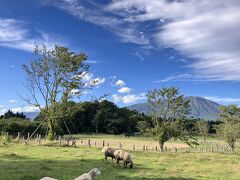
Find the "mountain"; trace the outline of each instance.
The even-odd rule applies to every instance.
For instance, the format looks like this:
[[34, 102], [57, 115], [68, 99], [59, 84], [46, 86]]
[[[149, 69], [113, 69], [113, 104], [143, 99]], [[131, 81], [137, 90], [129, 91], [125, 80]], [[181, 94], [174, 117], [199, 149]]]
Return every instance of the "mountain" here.
[[33, 120], [38, 116], [39, 112], [23, 112], [26, 117], [32, 120]]
[[[191, 108], [190, 115], [195, 118], [199, 118], [207, 120], [216, 120], [218, 117], [220, 104], [217, 103], [206, 99], [202, 97], [194, 96], [187, 96], [186, 99], [189, 100], [190, 100], [190, 110]], [[139, 112], [145, 112], [143, 113], [148, 114], [147, 111], [148, 111], [147, 104], [145, 103], [141, 103], [133, 105], [127, 107], [127, 108], [132, 110], [136, 110]]]

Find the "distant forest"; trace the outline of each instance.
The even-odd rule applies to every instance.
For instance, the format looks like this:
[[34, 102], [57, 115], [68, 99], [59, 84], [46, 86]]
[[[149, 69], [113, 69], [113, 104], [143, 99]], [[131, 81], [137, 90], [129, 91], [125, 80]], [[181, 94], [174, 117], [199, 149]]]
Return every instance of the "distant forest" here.
[[[72, 114], [64, 118], [61, 122], [60, 128], [58, 129], [58, 133], [62, 135], [65, 134], [93, 133], [121, 134], [129, 135], [140, 134], [139, 124], [143, 124], [142, 122], [151, 126], [151, 118], [143, 113], [140, 113], [134, 110], [130, 110], [126, 108], [121, 108], [116, 105], [112, 102], [105, 100], [103, 101], [99, 101], [87, 102], [79, 103], [71, 102]], [[18, 132], [26, 136], [28, 132], [32, 132], [42, 123], [41, 127], [39, 128], [37, 132], [43, 135], [46, 134], [47, 126], [44, 122], [43, 117], [41, 113], [32, 121], [26, 117], [23, 113], [14, 113], [10, 110], [0, 117], [0, 132], [8, 132], [12, 135], [17, 135]], [[196, 123], [198, 119], [186, 119], [184, 123], [185, 128], [189, 130], [194, 134], [198, 134], [198, 131]], [[218, 124], [220, 122], [215, 122], [209, 121], [209, 133], [215, 133], [214, 124]]]

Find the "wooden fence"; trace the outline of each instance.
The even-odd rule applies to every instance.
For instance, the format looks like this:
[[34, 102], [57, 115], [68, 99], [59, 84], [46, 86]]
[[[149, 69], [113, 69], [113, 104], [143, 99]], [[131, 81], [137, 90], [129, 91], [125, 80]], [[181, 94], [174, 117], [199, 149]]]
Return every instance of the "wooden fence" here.
[[[54, 141], [56, 145], [61, 146], [70, 146], [79, 147], [83, 146], [94, 147], [102, 148], [103, 147], [111, 147], [117, 149], [123, 149], [135, 151], [152, 151], [160, 152], [159, 146], [154, 146], [147, 144], [146, 144], [139, 142], [126, 145], [118, 140], [114, 141], [115, 142], [110, 142], [107, 140], [85, 139], [79, 139], [75, 138], [63, 137], [60, 136]], [[205, 143], [201, 142], [200, 141], [200, 145], [195, 147], [176, 147], [172, 146], [170, 147], [165, 145], [164, 148], [163, 152], [175, 152], [173, 153], [182, 152], [209, 152], [228, 153], [232, 153], [232, 152], [229, 146], [225, 143], [213, 142], [209, 141]], [[26, 136], [22, 136], [18, 132], [18, 136], [14, 138], [13, 136], [9, 136], [7, 132], [6, 135], [10, 140], [11, 141], [16, 141], [20, 143], [31, 144], [33, 143], [39, 145], [43, 145], [47, 143], [48, 142], [46, 137], [45, 137], [40, 134], [35, 134], [35, 135], [31, 137], [29, 132]]]

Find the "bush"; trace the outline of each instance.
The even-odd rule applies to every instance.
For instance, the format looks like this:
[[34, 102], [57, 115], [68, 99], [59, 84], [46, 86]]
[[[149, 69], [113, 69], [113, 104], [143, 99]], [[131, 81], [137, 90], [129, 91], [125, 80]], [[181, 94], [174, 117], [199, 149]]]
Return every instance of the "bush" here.
[[[8, 132], [10, 135], [17, 136], [19, 131], [21, 134], [22, 135], [26, 136], [29, 133], [31, 133], [35, 131], [38, 126], [39, 126], [40, 122], [34, 121], [25, 120], [17, 118], [12, 118], [8, 119], [1, 119], [0, 122], [0, 132]], [[46, 128], [44, 124], [43, 126], [40, 127], [36, 133], [44, 133], [46, 132]]]

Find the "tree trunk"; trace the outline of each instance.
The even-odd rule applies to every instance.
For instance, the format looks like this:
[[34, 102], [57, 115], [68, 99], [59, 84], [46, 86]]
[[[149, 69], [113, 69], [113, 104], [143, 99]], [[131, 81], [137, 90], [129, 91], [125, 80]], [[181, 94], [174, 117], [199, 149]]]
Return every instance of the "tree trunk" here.
[[48, 123], [48, 140], [52, 141], [55, 140], [55, 139], [57, 135], [56, 129], [55, 129], [53, 124], [52, 123]]
[[163, 152], [164, 150], [164, 142], [159, 141], [159, 143], [160, 151]]
[[97, 135], [98, 132], [98, 123], [96, 123], [96, 128], [95, 131]]
[[54, 132], [54, 130], [49, 128], [48, 135], [48, 140], [52, 141], [55, 140], [56, 136], [56, 132]]

